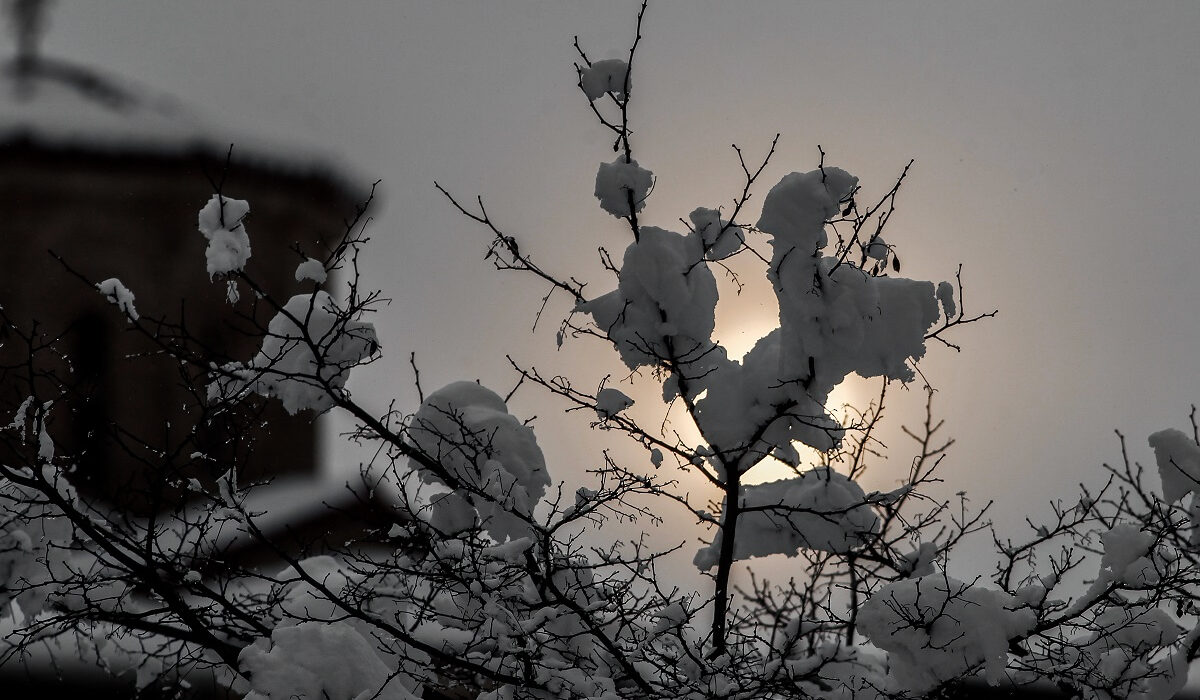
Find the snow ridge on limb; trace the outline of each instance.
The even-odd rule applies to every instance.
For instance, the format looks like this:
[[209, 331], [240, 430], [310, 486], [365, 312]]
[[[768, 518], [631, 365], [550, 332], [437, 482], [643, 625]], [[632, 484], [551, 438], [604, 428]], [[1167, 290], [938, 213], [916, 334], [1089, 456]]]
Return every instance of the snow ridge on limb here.
[[[794, 558], [803, 549], [844, 554], [861, 545], [877, 532], [880, 522], [859, 484], [827, 467], [818, 467], [795, 478], [741, 487], [741, 518], [739, 536], [734, 546], [734, 560], [740, 560], [780, 553]], [[719, 530], [715, 540], [696, 554], [694, 562], [701, 570], [709, 570], [717, 563], [721, 547], [721, 535]]]

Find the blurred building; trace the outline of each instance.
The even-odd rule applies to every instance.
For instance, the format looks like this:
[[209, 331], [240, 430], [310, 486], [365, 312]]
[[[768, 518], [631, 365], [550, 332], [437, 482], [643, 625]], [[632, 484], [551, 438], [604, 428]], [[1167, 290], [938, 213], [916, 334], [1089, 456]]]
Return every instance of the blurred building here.
[[[240, 134], [206, 120], [179, 100], [143, 89], [89, 67], [36, 54], [43, 7], [41, 0], [9, 0], [17, 33], [17, 57], [0, 66], [0, 327], [13, 328], [0, 333], [0, 424], [8, 423], [26, 397], [57, 398], [48, 427], [60, 455], [71, 455], [76, 464], [71, 478], [79, 493], [97, 507], [136, 516], [187, 508], [188, 491], [164, 485], [164, 476], [194, 477], [209, 484], [233, 463], [239, 465], [238, 482], [273, 480], [249, 505], [274, 544], [295, 555], [308, 555], [371, 530], [387, 533], [391, 512], [365, 484], [322, 479], [317, 467], [318, 437], [311, 412], [289, 417], [277, 401], [247, 401], [238, 414], [222, 414], [203, 421], [207, 364], [250, 359], [259, 349], [262, 331], [275, 312], [243, 284], [240, 299], [231, 306], [224, 280], [210, 280], [205, 268], [205, 240], [196, 227], [198, 212], [219, 187], [225, 196], [250, 201], [251, 211], [245, 223], [253, 251], [245, 270], [265, 292], [282, 301], [313, 286], [293, 277], [302, 254], [321, 259], [340, 239], [370, 191], [317, 151]], [[0, 670], [3, 697], [131, 697], [130, 678], [34, 660], [33, 665], [9, 664]], [[169, 340], [185, 334], [201, 365], [182, 366], [165, 354], [150, 335], [138, 332], [89, 283], [117, 277], [132, 291], [144, 326]], [[243, 533], [230, 533], [213, 544], [214, 558], [204, 575], [220, 576], [225, 565], [279, 567], [278, 551]], [[199, 697], [224, 695], [217, 689], [194, 688]], [[0, 460], [18, 456], [0, 444]], [[27, 339], [45, 347], [33, 353]]]
[[[243, 481], [270, 475], [313, 476], [317, 441], [311, 415], [287, 416], [276, 402], [267, 402], [259, 415], [236, 417], [260, 428], [244, 432], [231, 431], [219, 420], [192, 433], [203, 397], [196, 392], [204, 372], [182, 367], [161, 354], [148, 337], [131, 331], [119, 312], [71, 270], [93, 281], [117, 277], [136, 295], [135, 305], [151, 327], [156, 319], [183, 323], [205, 358], [214, 362], [250, 359], [259, 348], [254, 326], [270, 319], [270, 309], [255, 307], [255, 295], [243, 285], [241, 301], [231, 309], [223, 280], [210, 280], [205, 270], [205, 239], [197, 232], [197, 213], [219, 185], [226, 196], [249, 200], [252, 210], [246, 222], [253, 253], [246, 269], [269, 293], [283, 300], [300, 291], [293, 275], [300, 256], [288, 249], [296, 246], [318, 259], [345, 233], [345, 223], [365, 195], [326, 161], [294, 147], [271, 147], [207, 123], [177, 101], [138, 89], [86, 67], [35, 55], [29, 45], [0, 71], [0, 305], [12, 323], [55, 343], [67, 359], [55, 362], [47, 352], [38, 368], [51, 369], [67, 383], [69, 398], [53, 412], [49, 430], [63, 452], [79, 455], [75, 483], [83, 494], [140, 511], [159, 509], [151, 478], [176, 469], [205, 479], [205, 465], [241, 463]], [[24, 360], [30, 349], [16, 337], [7, 337], [1, 349], [0, 414], [6, 421], [31, 392]], [[43, 398], [54, 394], [49, 382], [41, 380], [35, 388]], [[198, 451], [208, 459], [189, 460]]]

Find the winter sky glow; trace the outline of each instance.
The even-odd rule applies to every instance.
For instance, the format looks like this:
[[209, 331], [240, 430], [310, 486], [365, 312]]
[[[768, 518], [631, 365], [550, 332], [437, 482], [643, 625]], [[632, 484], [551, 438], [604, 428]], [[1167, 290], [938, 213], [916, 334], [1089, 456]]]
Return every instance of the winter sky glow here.
[[[888, 236], [912, 278], [949, 280], [962, 262], [969, 313], [999, 308], [999, 317], [956, 334], [962, 353], [934, 346], [920, 367], [939, 390], [937, 407], [958, 443], [943, 473], [949, 491], [968, 489], [979, 502], [994, 498], [1001, 527], [1018, 527], [1020, 516], [1050, 497], [1072, 497], [1075, 482], [1100, 480], [1100, 462], [1120, 458], [1114, 427], [1128, 435], [1134, 458], [1152, 460], [1144, 439], [1152, 430], [1186, 426], [1189, 404], [1200, 401], [1196, 261], [1200, 259], [1200, 143], [1194, 127], [1200, 108], [1200, 5], [1191, 2], [825, 3], [653, 0], [634, 72], [632, 117], [639, 160], [659, 177], [644, 220], [668, 228], [697, 206], [725, 206], [738, 191], [740, 172], [730, 143], [759, 159], [779, 131], [781, 144], [752, 205], [786, 172], [815, 168], [819, 143], [833, 163], [859, 176], [868, 194], [881, 195], [910, 158], [917, 159]], [[493, 217], [546, 267], [592, 280], [596, 294], [612, 287], [595, 258], [597, 245], [620, 251], [625, 233], [591, 197], [596, 164], [611, 159], [608, 134], [595, 125], [574, 80], [572, 35], [595, 57], [622, 55], [632, 37], [635, 2], [393, 2], [112, 0], [102, 3], [61, 0], [54, 6], [44, 50], [170, 93], [222, 124], [334, 152], [366, 180], [383, 179], [384, 207], [375, 220], [365, 280], [396, 300], [377, 322], [387, 357], [350, 384], [382, 408], [391, 397], [414, 401], [407, 353], [415, 351], [426, 390], [457, 378], [478, 379], [504, 394], [516, 382], [504, 354], [549, 374], [574, 370], [581, 387], [626, 375], [605, 350], [579, 342], [555, 353], [554, 331], [567, 306], [553, 299], [534, 337], [528, 333], [544, 290], [528, 280], [493, 273], [482, 259], [488, 237], [453, 211], [432, 187], [435, 179], [466, 199], [482, 194]], [[586, 434], [586, 416], [561, 414], [534, 391], [522, 388], [513, 412], [537, 416], [551, 474], [564, 479], [597, 462], [605, 435]], [[719, 322], [733, 334], [759, 332], [771, 318], [766, 298], [750, 287]], [[884, 438], [897, 450], [874, 476], [885, 486], [911, 455], [896, 431]], [[894, 405], [893, 419], [911, 415], [923, 398], [917, 390]]]

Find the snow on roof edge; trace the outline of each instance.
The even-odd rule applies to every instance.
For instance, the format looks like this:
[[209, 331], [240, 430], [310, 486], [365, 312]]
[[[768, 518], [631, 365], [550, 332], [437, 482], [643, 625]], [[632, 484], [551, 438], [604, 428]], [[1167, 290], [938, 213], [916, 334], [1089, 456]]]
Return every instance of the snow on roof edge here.
[[269, 137], [219, 127], [182, 102], [69, 62], [41, 57], [33, 66], [12, 61], [0, 66], [0, 149], [18, 144], [58, 152], [113, 156], [126, 155], [168, 158], [185, 154], [223, 160], [233, 143], [235, 162], [240, 166], [275, 174], [323, 179], [358, 203], [371, 192], [371, 181], [339, 157], [326, 151], [304, 145], [278, 142]]

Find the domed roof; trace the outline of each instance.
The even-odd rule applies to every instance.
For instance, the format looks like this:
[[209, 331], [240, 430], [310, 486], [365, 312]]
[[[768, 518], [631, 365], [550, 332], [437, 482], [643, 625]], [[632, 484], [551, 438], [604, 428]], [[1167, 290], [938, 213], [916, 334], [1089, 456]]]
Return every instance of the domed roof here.
[[35, 61], [7, 63], [0, 75], [0, 142], [26, 140], [50, 147], [95, 150], [138, 150], [165, 151], [192, 150], [199, 146], [211, 145], [213, 130], [205, 128], [197, 117], [182, 105], [168, 98], [152, 95], [121, 84], [116, 80], [90, 69], [66, 62], [42, 58]]
[[322, 151], [219, 126], [201, 116], [197, 110], [172, 97], [139, 87], [87, 67], [53, 58], [26, 56], [0, 66], [0, 150], [17, 146], [42, 148], [58, 152], [105, 155], [186, 156], [202, 155], [222, 161], [233, 144], [235, 160], [242, 165], [288, 175], [324, 177], [357, 200], [370, 188], [336, 157]]

